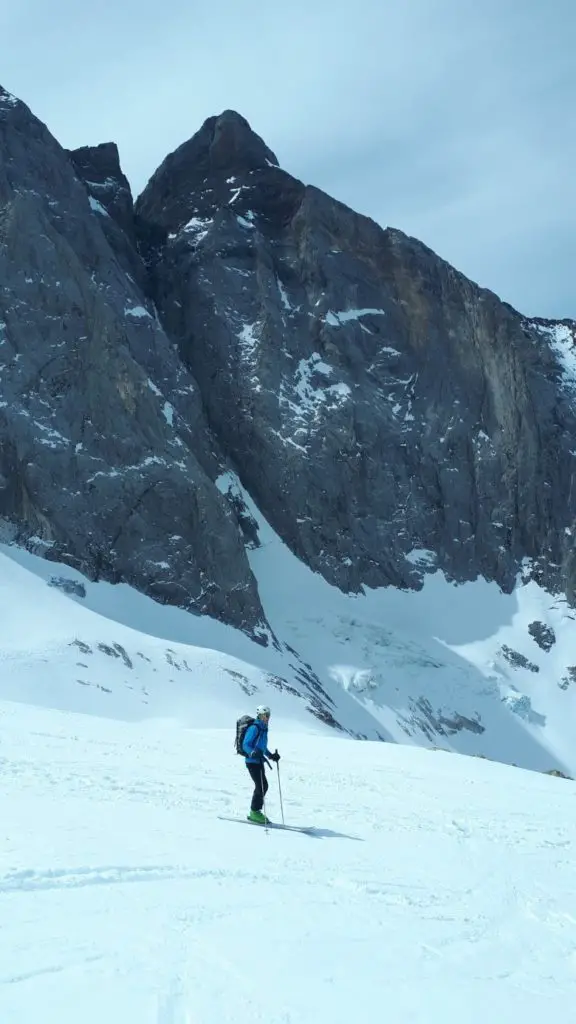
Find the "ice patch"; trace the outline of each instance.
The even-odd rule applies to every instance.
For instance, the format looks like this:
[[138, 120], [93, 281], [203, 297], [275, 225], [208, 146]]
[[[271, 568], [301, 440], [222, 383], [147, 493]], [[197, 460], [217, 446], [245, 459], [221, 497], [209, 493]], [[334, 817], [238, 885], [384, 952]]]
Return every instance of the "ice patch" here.
[[0, 86], [0, 103], [6, 106], [16, 106], [19, 102], [17, 98], [6, 90]]
[[300, 360], [296, 372], [295, 391], [301, 403], [301, 413], [314, 412], [316, 406], [324, 401], [324, 391], [312, 383], [315, 374], [329, 375], [333, 370], [324, 363], [318, 353], [313, 353], [309, 358]]
[[558, 323], [550, 326], [537, 324], [535, 325], [538, 331], [547, 338], [551, 349], [561, 366], [564, 386], [571, 391], [576, 391], [576, 349], [575, 338], [576, 324], [572, 329], [566, 324]]
[[257, 342], [255, 331], [258, 324], [257, 322], [250, 324], [244, 324], [237, 336], [241, 342], [243, 351], [245, 355], [249, 356], [253, 355], [256, 348]]
[[194, 235], [194, 244], [199, 244], [208, 234], [211, 226], [213, 222], [212, 219], [205, 219], [197, 217], [192, 217], [184, 226], [181, 230], [185, 233]]
[[149, 456], [139, 463], [118, 467], [114, 467], [110, 469], [97, 472], [87, 479], [87, 483], [93, 482], [99, 478], [117, 478], [131, 472], [139, 472], [148, 467], [154, 465], [161, 465], [167, 467], [174, 464], [169, 462], [164, 458], [157, 456]]
[[191, 240], [194, 245], [198, 245], [208, 234], [213, 222], [211, 218], [201, 218], [197, 216], [193, 216], [182, 227], [179, 231], [175, 232], [169, 233], [168, 238], [170, 240], [177, 238], [182, 234], [191, 236]]
[[283, 307], [288, 311], [292, 311], [292, 307], [290, 302], [285, 288], [280, 279], [277, 279], [277, 283]]
[[337, 396], [343, 399], [348, 398], [351, 394], [351, 390], [349, 386], [343, 382], [340, 382], [334, 385], [333, 385], [326, 389], [327, 393], [333, 395]]
[[221, 473], [215, 481], [215, 485], [219, 492], [225, 495], [231, 491], [241, 497], [241, 492], [237, 476], [232, 471], [226, 471]]
[[92, 196], [89, 196], [89, 203], [92, 210], [104, 216], [109, 217], [109, 213], [99, 201]]
[[102, 182], [97, 182], [86, 180], [85, 183], [90, 189], [103, 190], [118, 189], [120, 183], [114, 178], [109, 176]]
[[[308, 429], [318, 425], [322, 410], [338, 405], [349, 398], [351, 391], [348, 385], [343, 382], [337, 382], [327, 385], [319, 382], [319, 377], [329, 377], [334, 373], [334, 369], [323, 361], [319, 353], [315, 352], [307, 359], [300, 360], [294, 374], [294, 382], [289, 384], [285, 381], [280, 388], [279, 404], [291, 412], [297, 424], [297, 433], [304, 428]], [[295, 444], [294, 438], [290, 438], [291, 442]], [[301, 444], [296, 446], [302, 448]]]
[[503, 697], [503, 703], [507, 705], [514, 713], [529, 721], [533, 713], [531, 699], [524, 694], [518, 693], [511, 693]]
[[33, 424], [47, 436], [43, 438], [39, 438], [39, 443], [52, 448], [71, 445], [72, 443], [69, 439], [65, 437], [58, 431], [53, 428], [46, 425], [35, 419]]
[[171, 428], [173, 426], [174, 412], [175, 412], [174, 408], [170, 403], [166, 401], [163, 407], [163, 414], [166, 421]]
[[[236, 219], [239, 224], [246, 229], [254, 230], [254, 224], [252, 223], [253, 215], [252, 211], [248, 211], [247, 216], [245, 217], [238, 215]], [[249, 218], [250, 213], [251, 217]]]
[[359, 669], [355, 666], [347, 665], [332, 665], [329, 670], [330, 677], [336, 681], [347, 692], [356, 692], [361, 693], [367, 690], [376, 688], [377, 684], [374, 680], [373, 675], [370, 669]]
[[257, 331], [260, 327], [259, 321], [248, 324], [244, 324], [239, 331], [235, 332], [240, 344], [240, 356], [245, 364], [246, 370], [249, 376], [250, 384], [255, 392], [260, 392], [262, 388], [257, 374], [258, 340]]
[[125, 315], [130, 316], [137, 319], [148, 318], [153, 319], [150, 314], [143, 306], [139, 305], [140, 306], [131, 307], [124, 309]]
[[435, 567], [437, 559], [437, 556], [435, 552], [428, 549], [413, 549], [409, 553], [404, 556], [406, 560], [417, 566], [427, 565], [425, 566]]
[[370, 315], [385, 315], [384, 309], [368, 308], [352, 309], [338, 312], [329, 311], [324, 318], [324, 322], [330, 326], [339, 327], [348, 322], [360, 319], [362, 317]]

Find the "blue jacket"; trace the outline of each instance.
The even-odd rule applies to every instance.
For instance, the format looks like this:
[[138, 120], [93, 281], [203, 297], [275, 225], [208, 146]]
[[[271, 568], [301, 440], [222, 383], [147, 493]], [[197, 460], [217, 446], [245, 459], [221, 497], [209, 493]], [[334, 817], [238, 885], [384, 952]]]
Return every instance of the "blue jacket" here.
[[243, 747], [247, 764], [255, 764], [262, 763], [264, 756], [271, 757], [271, 752], [267, 749], [268, 735], [268, 727], [264, 723], [257, 719], [253, 724], [248, 727], [244, 736]]

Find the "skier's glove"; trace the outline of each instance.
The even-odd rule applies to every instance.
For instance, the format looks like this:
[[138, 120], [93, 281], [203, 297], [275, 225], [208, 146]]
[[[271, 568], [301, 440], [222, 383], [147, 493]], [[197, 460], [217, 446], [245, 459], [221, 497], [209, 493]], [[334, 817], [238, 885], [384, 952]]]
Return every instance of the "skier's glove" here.
[[272, 754], [270, 755], [270, 759], [275, 762], [279, 762], [280, 758], [280, 756], [277, 750]]

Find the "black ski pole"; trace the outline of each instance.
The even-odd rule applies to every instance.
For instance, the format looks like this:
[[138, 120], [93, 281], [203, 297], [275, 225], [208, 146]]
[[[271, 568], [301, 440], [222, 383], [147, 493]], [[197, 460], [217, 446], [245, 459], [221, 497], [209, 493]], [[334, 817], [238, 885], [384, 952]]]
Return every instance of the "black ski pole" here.
[[285, 823], [283, 805], [282, 792], [280, 778], [279, 761], [276, 762], [279, 793], [282, 822], [283, 826]]

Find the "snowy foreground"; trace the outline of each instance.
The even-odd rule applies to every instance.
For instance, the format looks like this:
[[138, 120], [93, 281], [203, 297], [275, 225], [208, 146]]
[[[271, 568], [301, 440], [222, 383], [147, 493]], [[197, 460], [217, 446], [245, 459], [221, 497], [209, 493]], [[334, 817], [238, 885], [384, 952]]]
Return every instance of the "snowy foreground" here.
[[[286, 816], [291, 823], [317, 826], [315, 837], [218, 820], [218, 814], [246, 814], [250, 789], [243, 762], [232, 753], [230, 729], [194, 730], [167, 721], [123, 722], [6, 702], [0, 703], [0, 822], [0, 1022], [10, 1024], [346, 1024], [362, 1018], [392, 1024], [468, 1024], [576, 1020], [576, 874], [574, 863], [576, 784], [456, 754], [304, 733], [272, 719], [271, 740], [284, 754], [281, 766]], [[276, 779], [271, 779], [269, 813], [279, 819]]]

